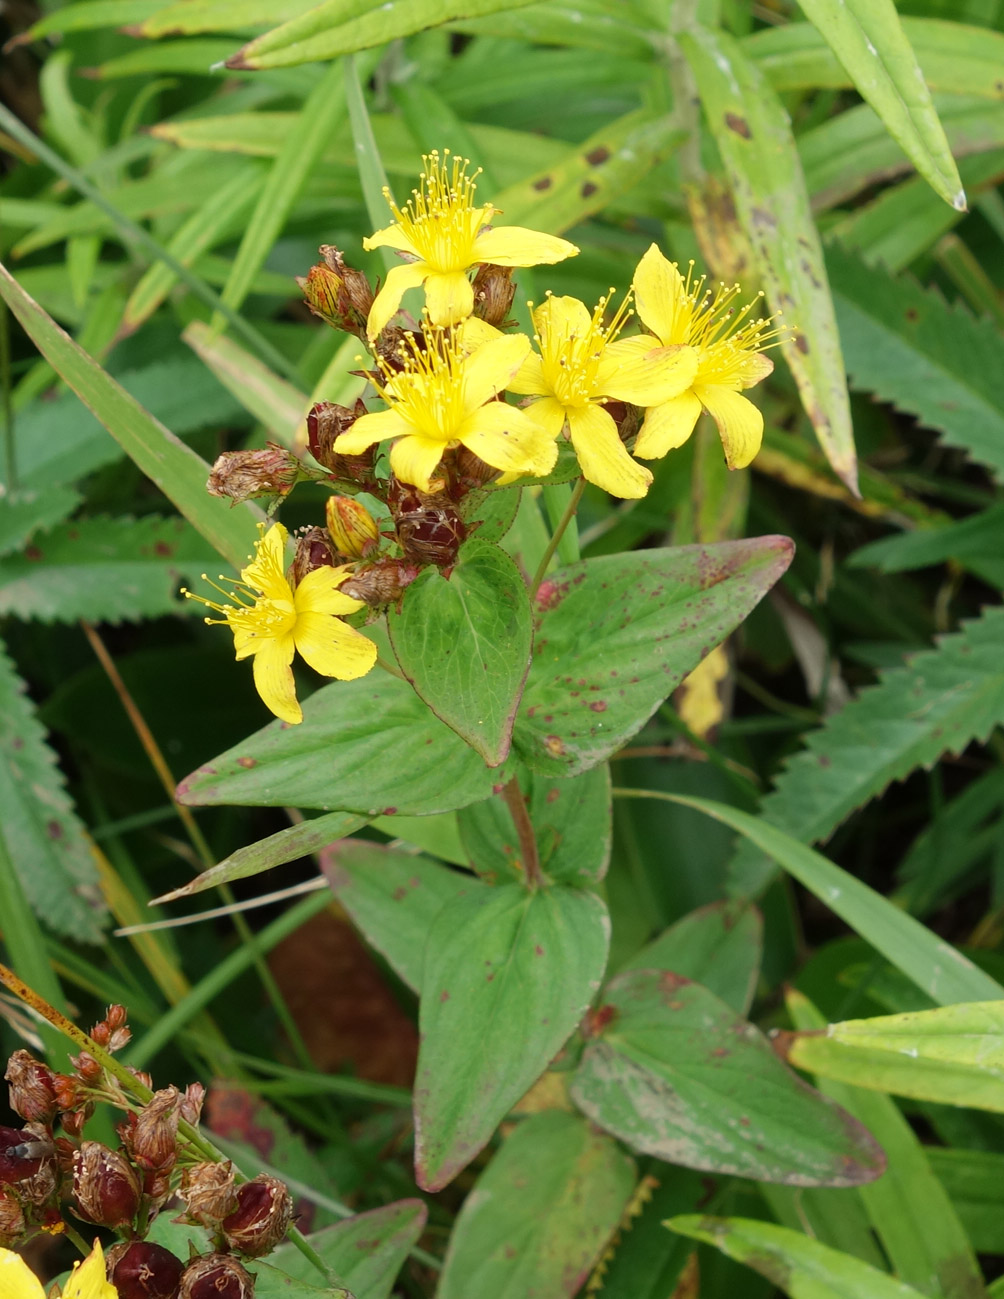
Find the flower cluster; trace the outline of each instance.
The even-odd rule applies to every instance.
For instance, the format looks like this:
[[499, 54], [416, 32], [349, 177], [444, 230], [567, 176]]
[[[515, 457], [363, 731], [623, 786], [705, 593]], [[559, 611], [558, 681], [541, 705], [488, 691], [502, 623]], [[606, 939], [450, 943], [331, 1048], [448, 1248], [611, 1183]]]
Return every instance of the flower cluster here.
[[[533, 311], [533, 338], [514, 331], [508, 317], [515, 294], [511, 269], [559, 262], [578, 253], [574, 243], [520, 226], [495, 225], [496, 208], [476, 200], [477, 174], [448, 152], [428, 154], [419, 185], [403, 208], [387, 195], [394, 222], [364, 241], [364, 248], [393, 247], [402, 257], [378, 291], [330, 245], [300, 283], [311, 311], [369, 348], [375, 363], [366, 373], [383, 409], [320, 403], [308, 415], [309, 448], [320, 470], [277, 446], [222, 455], [213, 468], [208, 490], [236, 501], [267, 495], [281, 501], [303, 479], [326, 480], [333, 491], [324, 524], [303, 531], [286, 566], [287, 531], [277, 523], [261, 535], [247, 567], [221, 591], [233, 604], [199, 597], [233, 633], [237, 659], [253, 657], [255, 687], [268, 707], [287, 724], [302, 720], [291, 667], [295, 652], [325, 676], [351, 680], [370, 670], [378, 656], [370, 639], [342, 620], [366, 604], [378, 609], [398, 599], [424, 566], [433, 564], [448, 576], [489, 488], [546, 478], [556, 470], [562, 443], [583, 478], [618, 498], [638, 499], [647, 493], [653, 475], [642, 461], [661, 458], [688, 439], [703, 409], [716, 421], [730, 469], [748, 466], [759, 448], [764, 421], [742, 392], [770, 374], [772, 362], [763, 354], [779, 334], [768, 319], [753, 315], [757, 300], [736, 311], [737, 286], [709, 290], [689, 269], [685, 276], [653, 244], [638, 263], [631, 288], [613, 311], [609, 294], [591, 308], [574, 297], [549, 295]], [[400, 311], [406, 292], [422, 289], [425, 303], [417, 318]]]
[[[63, 1288], [62, 1299], [220, 1299], [252, 1299], [255, 1281], [237, 1255], [254, 1259], [270, 1252], [284, 1236], [292, 1218], [292, 1201], [286, 1185], [264, 1174], [239, 1184], [229, 1161], [211, 1161], [183, 1135], [182, 1125], [197, 1126], [205, 1090], [196, 1082], [181, 1092], [173, 1086], [149, 1093], [150, 1078], [130, 1070], [147, 1101], [140, 1103], [86, 1050], [72, 1060], [73, 1073], [58, 1075], [23, 1049], [10, 1056], [6, 1071], [11, 1109], [24, 1121], [24, 1128], [0, 1127], [0, 1294], [5, 1299], [43, 1299], [42, 1286], [11, 1247], [24, 1244], [37, 1232], [76, 1234], [73, 1220], [115, 1231], [122, 1238], [105, 1255], [97, 1241]], [[165, 1247], [143, 1238], [155, 1217], [175, 1194], [186, 1206], [183, 1220], [206, 1228], [213, 1248], [184, 1262]], [[123, 1007], [113, 1005], [90, 1033], [93, 1041], [111, 1053], [126, 1045], [130, 1036]], [[82, 1136], [87, 1121], [101, 1101], [126, 1111], [117, 1128], [118, 1148]]]

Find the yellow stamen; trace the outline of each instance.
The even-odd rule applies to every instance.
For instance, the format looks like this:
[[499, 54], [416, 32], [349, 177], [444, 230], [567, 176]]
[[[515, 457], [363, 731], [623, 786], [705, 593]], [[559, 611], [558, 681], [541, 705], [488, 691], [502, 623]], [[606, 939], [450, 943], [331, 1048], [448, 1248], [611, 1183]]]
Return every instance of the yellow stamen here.
[[608, 324], [602, 323], [613, 289], [597, 303], [585, 333], [577, 333], [574, 326], [567, 325], [562, 329], [548, 328], [544, 336], [535, 331], [534, 337], [540, 351], [544, 375], [557, 400], [565, 407], [583, 407], [596, 400], [597, 370], [606, 346], [615, 340], [633, 313], [630, 307], [630, 290]]

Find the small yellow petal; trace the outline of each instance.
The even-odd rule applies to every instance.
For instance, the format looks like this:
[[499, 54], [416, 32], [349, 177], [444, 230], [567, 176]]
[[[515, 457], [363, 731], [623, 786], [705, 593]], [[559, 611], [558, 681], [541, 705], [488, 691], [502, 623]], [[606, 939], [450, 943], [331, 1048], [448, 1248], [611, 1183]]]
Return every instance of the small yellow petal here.
[[[96, 1240], [91, 1253], [80, 1263], [76, 1265], [62, 1292], [62, 1299], [117, 1299], [117, 1290], [106, 1278], [105, 1261], [99, 1244]], [[0, 1290], [1, 1294], [7, 1299], [6, 1292]]]
[[424, 284], [430, 321], [437, 326], [447, 326], [457, 324], [471, 316], [474, 304], [473, 287], [464, 272], [452, 270], [441, 273], [428, 274]]
[[688, 302], [685, 282], [676, 265], [669, 262], [653, 242], [637, 266], [633, 282], [636, 306], [640, 320], [666, 345], [687, 343], [687, 328], [692, 314]]
[[683, 445], [691, 435], [702, 409], [701, 402], [691, 390], [665, 403], [651, 408], [647, 411], [634, 448], [634, 455], [643, 459], [660, 459], [671, 450]]
[[463, 402], [465, 411], [470, 411], [478, 408], [508, 386], [530, 351], [530, 341], [524, 334], [498, 336], [470, 354], [463, 369]]
[[254, 652], [253, 673], [255, 686], [264, 703], [276, 716], [290, 724], [299, 724], [302, 720], [302, 712], [296, 698], [295, 685], [291, 665], [295, 650], [294, 640], [291, 634], [279, 637], [262, 638], [258, 649]]
[[312, 570], [299, 583], [294, 593], [294, 601], [297, 614], [301, 617], [309, 613], [325, 615], [345, 615], [356, 611], [362, 607], [362, 602], [342, 593], [337, 587], [353, 572], [352, 565], [335, 566], [325, 566]]
[[695, 388], [695, 393], [716, 422], [724, 449], [728, 468], [733, 469], [747, 467], [761, 447], [763, 428], [763, 418], [761, 412], [751, 401], [729, 388], [711, 385]]
[[577, 254], [579, 250], [577, 246], [563, 239], [518, 226], [487, 229], [481, 232], [475, 241], [474, 250], [477, 260], [500, 266], [517, 267], [527, 267], [542, 264], [552, 264]]
[[677, 396], [691, 386], [697, 373], [698, 353], [696, 349], [685, 346], [662, 347], [650, 334], [617, 341], [607, 346], [597, 368], [596, 390], [605, 395], [641, 406], [659, 405]]
[[421, 254], [411, 238], [399, 223], [393, 224], [363, 239], [363, 250], [370, 251], [382, 247], [388, 247], [407, 252], [413, 256], [420, 258]]
[[10, 1250], [0, 1248], [0, 1295], [5, 1299], [45, 1299], [43, 1287], [22, 1258]]
[[550, 296], [533, 311], [534, 325], [540, 334], [552, 338], [562, 338], [568, 336], [582, 337], [589, 332], [593, 317], [582, 301], [570, 296]]
[[535, 352], [531, 352], [526, 358], [510, 381], [508, 387], [511, 392], [522, 395], [547, 396], [551, 395], [551, 388], [545, 376], [542, 357]]
[[313, 669], [323, 675], [343, 680], [354, 680], [366, 674], [374, 666], [377, 655], [377, 646], [363, 634], [335, 618], [319, 613], [304, 613], [298, 620], [294, 634], [297, 651]]
[[562, 433], [566, 420], [566, 409], [557, 399], [551, 396], [545, 396], [534, 402], [524, 410], [529, 419], [540, 427], [551, 439], [555, 439]]
[[431, 272], [426, 262], [420, 261], [394, 267], [388, 272], [386, 280], [377, 294], [372, 304], [367, 321], [367, 332], [370, 339], [376, 338], [383, 330], [399, 308], [403, 295], [408, 289], [420, 286]]
[[431, 478], [447, 446], [444, 442], [415, 435], [398, 438], [391, 447], [390, 456], [391, 469], [400, 481], [411, 484], [427, 492], [431, 490]]
[[391, 437], [401, 437], [413, 431], [411, 424], [404, 419], [396, 408], [364, 415], [355, 421], [351, 428], [337, 437], [334, 443], [334, 450], [340, 454], [358, 455], [375, 443]]
[[466, 424], [459, 434], [461, 442], [488, 464], [507, 473], [517, 473], [522, 475], [543, 476], [550, 472], [557, 458], [557, 446], [554, 440], [527, 417], [526, 413], [504, 403], [493, 402], [482, 408]]
[[614, 420], [601, 406], [592, 406], [568, 411], [569, 433], [584, 476], [588, 481], [615, 496], [625, 499], [637, 499], [645, 496], [652, 481], [652, 473], [632, 459], [620, 439]]

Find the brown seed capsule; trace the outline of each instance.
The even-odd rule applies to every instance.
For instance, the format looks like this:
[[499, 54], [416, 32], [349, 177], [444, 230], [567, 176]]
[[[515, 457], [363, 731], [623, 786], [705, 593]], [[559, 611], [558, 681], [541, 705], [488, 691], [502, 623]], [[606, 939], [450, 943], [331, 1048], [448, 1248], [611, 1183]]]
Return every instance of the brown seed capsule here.
[[179, 1193], [187, 1208], [188, 1217], [210, 1228], [214, 1229], [237, 1208], [238, 1201], [231, 1161], [199, 1163], [184, 1170]]
[[340, 251], [335, 246], [323, 245], [319, 250], [325, 262], [312, 266], [306, 277], [297, 279], [312, 313], [339, 329], [365, 340], [367, 319], [373, 299], [373, 291], [365, 275], [346, 264]]
[[467, 535], [467, 529], [453, 505], [442, 495], [430, 496], [415, 488], [392, 479], [388, 495], [388, 501], [394, 520], [397, 539], [403, 550], [405, 560], [421, 566], [434, 564], [441, 568], [450, 568], [455, 564], [459, 548]]
[[387, 558], [362, 566], [350, 577], [342, 582], [339, 589], [345, 594], [378, 608], [400, 599], [405, 589], [418, 577], [420, 569], [416, 564], [397, 559]]
[[179, 1119], [180, 1097], [177, 1087], [172, 1086], [155, 1092], [151, 1100], [140, 1110], [124, 1141], [131, 1157], [139, 1168], [149, 1172], [162, 1172], [170, 1170], [174, 1166], [177, 1156], [177, 1136]]
[[28, 1051], [19, 1048], [10, 1056], [4, 1078], [8, 1081], [10, 1106], [22, 1119], [50, 1122], [59, 1110], [53, 1072], [44, 1064], [32, 1057]]
[[138, 1208], [141, 1191], [140, 1177], [122, 1154], [94, 1141], [84, 1141], [73, 1157], [73, 1192], [79, 1213], [86, 1219], [96, 1224], [114, 1228], [131, 1224]]
[[319, 568], [336, 566], [340, 561], [333, 542], [327, 530], [318, 526], [311, 526], [304, 529], [296, 538], [296, 548], [293, 561], [289, 568], [287, 575], [291, 586], [295, 589], [307, 574]]
[[454, 450], [456, 492], [462, 495], [486, 484], [499, 476], [499, 471], [482, 460], [465, 446], [461, 445]]
[[259, 497], [286, 496], [303, 476], [301, 462], [293, 453], [270, 441], [265, 448], [222, 453], [214, 463], [207, 484], [209, 494], [230, 499], [233, 505]]
[[350, 559], [363, 558], [378, 546], [379, 534], [377, 524], [365, 506], [351, 497], [335, 494], [326, 499], [325, 508], [327, 528], [340, 555]]
[[251, 1276], [235, 1257], [225, 1254], [209, 1254], [193, 1259], [182, 1273], [179, 1290], [179, 1299], [254, 1299], [254, 1282]]
[[116, 1288], [118, 1299], [177, 1299], [184, 1263], [162, 1245], [144, 1241], [115, 1244], [105, 1256], [107, 1278]]
[[367, 413], [364, 403], [358, 399], [352, 409], [330, 402], [315, 403], [306, 417], [309, 450], [315, 459], [335, 477], [366, 486], [375, 484], [373, 468], [377, 453], [375, 446], [358, 455], [344, 455], [334, 450], [334, 443], [337, 437], [352, 427], [356, 420]]
[[189, 1083], [180, 1099], [179, 1109], [180, 1117], [183, 1121], [193, 1125], [198, 1125], [206, 1093], [204, 1085], [200, 1082]]
[[21, 1203], [16, 1194], [8, 1187], [0, 1185], [0, 1247], [10, 1248], [20, 1243], [26, 1229], [26, 1219]]
[[482, 264], [477, 273], [473, 282], [474, 302], [473, 315], [498, 328], [502, 328], [508, 317], [515, 296], [516, 286], [512, 279], [512, 269], [489, 264]]
[[266, 1174], [261, 1174], [237, 1188], [237, 1208], [222, 1221], [222, 1233], [231, 1247], [253, 1257], [259, 1257], [270, 1252], [284, 1236], [292, 1218], [292, 1197], [284, 1183]]

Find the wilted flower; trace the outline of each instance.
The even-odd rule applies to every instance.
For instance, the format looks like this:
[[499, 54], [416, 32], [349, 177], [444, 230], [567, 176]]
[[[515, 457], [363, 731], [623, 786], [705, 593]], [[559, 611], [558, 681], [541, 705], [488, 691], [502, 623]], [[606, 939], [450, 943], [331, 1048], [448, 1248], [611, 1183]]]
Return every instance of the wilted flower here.
[[157, 1091], [135, 1116], [130, 1116], [134, 1121], [129, 1124], [124, 1139], [131, 1157], [139, 1168], [149, 1172], [159, 1172], [172, 1169], [177, 1157], [177, 1136], [180, 1113], [180, 1095], [176, 1087], [172, 1086]]
[[83, 1217], [96, 1224], [111, 1227], [118, 1227], [131, 1222], [137, 1212], [142, 1188], [139, 1175], [123, 1155], [96, 1141], [84, 1141], [73, 1156], [73, 1192], [78, 1210]]
[[268, 442], [264, 448], [222, 453], [213, 465], [207, 484], [209, 494], [230, 499], [234, 505], [252, 499], [269, 496], [285, 496], [304, 475], [300, 461], [293, 453], [273, 442]]
[[237, 1206], [237, 1194], [231, 1161], [218, 1162], [208, 1161], [191, 1166], [184, 1170], [179, 1194], [186, 1204], [188, 1217], [210, 1228], [217, 1228], [221, 1221], [234, 1211]]
[[10, 1056], [4, 1077], [9, 1083], [10, 1106], [22, 1119], [50, 1122], [58, 1111], [58, 1105], [53, 1073], [46, 1065], [32, 1057], [28, 1051], [19, 1048]]
[[222, 1222], [221, 1229], [229, 1246], [253, 1257], [260, 1257], [270, 1252], [284, 1236], [292, 1218], [292, 1199], [289, 1191], [283, 1182], [266, 1174], [261, 1174], [236, 1189], [237, 1207]]

